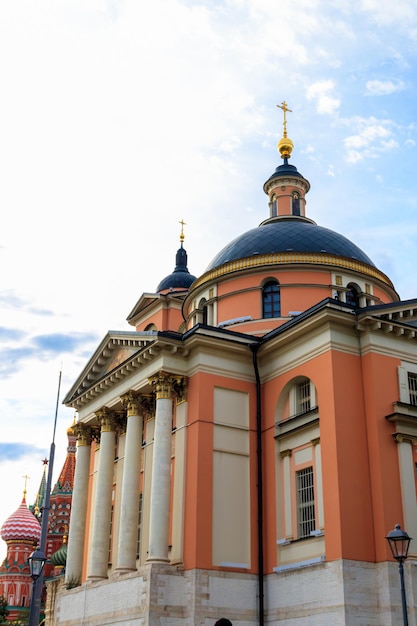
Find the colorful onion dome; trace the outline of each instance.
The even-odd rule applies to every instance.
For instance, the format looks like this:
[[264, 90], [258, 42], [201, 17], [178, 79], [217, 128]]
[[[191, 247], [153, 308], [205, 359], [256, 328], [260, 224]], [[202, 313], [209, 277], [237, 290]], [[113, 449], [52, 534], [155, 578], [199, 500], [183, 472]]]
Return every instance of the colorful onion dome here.
[[6, 542], [19, 540], [30, 541], [38, 545], [41, 534], [41, 527], [39, 522], [27, 507], [25, 494], [21, 503], [17, 510], [4, 522], [0, 530], [0, 537]]
[[67, 558], [68, 546], [66, 542], [66, 538], [64, 535], [63, 543], [59, 549], [51, 555], [50, 560], [52, 564], [56, 567], [65, 567]]

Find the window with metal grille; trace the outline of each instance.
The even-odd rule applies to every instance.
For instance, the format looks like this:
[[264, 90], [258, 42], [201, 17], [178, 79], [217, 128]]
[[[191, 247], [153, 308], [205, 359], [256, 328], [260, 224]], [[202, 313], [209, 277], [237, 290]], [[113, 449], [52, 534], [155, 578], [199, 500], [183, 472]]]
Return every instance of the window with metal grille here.
[[297, 395], [298, 402], [297, 411], [299, 413], [303, 413], [308, 412], [311, 408], [311, 397], [310, 380], [307, 379], [298, 384]]
[[417, 374], [415, 373], [408, 372], [408, 382], [409, 396], [410, 404], [414, 406], [417, 406]]
[[139, 559], [140, 555], [141, 542], [142, 528], [142, 515], [143, 501], [143, 497], [142, 493], [140, 493], [139, 498], [138, 519], [137, 545], [136, 552], [136, 559]]
[[270, 281], [265, 284], [262, 292], [262, 296], [263, 318], [273, 318], [280, 317], [281, 313], [280, 306], [280, 288], [279, 284], [275, 281]]
[[313, 469], [311, 466], [296, 472], [297, 506], [297, 514], [298, 538], [302, 538], [309, 537], [311, 533], [316, 528], [315, 523], [314, 483]]

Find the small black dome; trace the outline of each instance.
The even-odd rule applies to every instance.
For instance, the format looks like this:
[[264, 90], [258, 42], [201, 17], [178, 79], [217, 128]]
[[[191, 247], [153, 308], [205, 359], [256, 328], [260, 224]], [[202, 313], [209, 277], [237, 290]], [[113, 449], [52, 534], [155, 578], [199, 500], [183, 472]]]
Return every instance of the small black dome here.
[[173, 272], [162, 280], [157, 287], [156, 292], [160, 292], [167, 289], [188, 289], [196, 279], [196, 277], [190, 274], [187, 267], [187, 254], [182, 245], [176, 254], [176, 266]]
[[299, 177], [304, 178], [301, 173], [297, 169], [295, 165], [289, 164], [287, 159], [284, 159], [284, 163], [277, 167], [275, 171], [266, 182], [277, 177], [286, 176], [290, 176], [290, 175]]
[[320, 226], [305, 218], [289, 218], [279, 218], [272, 222], [268, 221], [255, 228], [248, 231], [235, 239], [221, 250], [208, 266], [206, 271], [212, 270], [217, 267], [231, 261], [256, 255], [286, 252], [315, 253], [324, 253], [353, 259], [375, 267], [370, 258], [357, 246], [342, 235]]

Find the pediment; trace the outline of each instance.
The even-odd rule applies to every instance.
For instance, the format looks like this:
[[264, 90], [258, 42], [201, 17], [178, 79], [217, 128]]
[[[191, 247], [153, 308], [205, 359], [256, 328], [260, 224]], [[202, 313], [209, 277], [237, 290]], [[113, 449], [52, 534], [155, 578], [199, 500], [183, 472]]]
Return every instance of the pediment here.
[[101, 381], [105, 386], [112, 377], [122, 378], [130, 373], [131, 368], [129, 364], [141, 355], [144, 359], [146, 354], [157, 339], [157, 331], [131, 332], [122, 332], [110, 331], [103, 339], [74, 384], [63, 400], [64, 404], [72, 406], [83, 394], [96, 387]]

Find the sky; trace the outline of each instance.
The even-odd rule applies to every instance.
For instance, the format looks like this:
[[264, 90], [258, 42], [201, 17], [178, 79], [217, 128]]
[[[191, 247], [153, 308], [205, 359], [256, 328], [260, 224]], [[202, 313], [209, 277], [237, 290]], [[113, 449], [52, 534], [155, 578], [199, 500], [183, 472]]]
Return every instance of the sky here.
[[[74, 410], [62, 405], [62, 400], [108, 330], [134, 330], [125, 320], [143, 292], [154, 292], [161, 279], [172, 272], [183, 219], [189, 271], [198, 277], [225, 244], [269, 217], [263, 184], [281, 162], [275, 146], [282, 135], [283, 115], [277, 104], [288, 103], [287, 131], [295, 146], [290, 162], [312, 183], [307, 199], [307, 215], [321, 225], [336, 231], [354, 241], [393, 282], [401, 299], [416, 298], [417, 238], [417, 6], [414, 0], [295, 0], [286, 3], [275, 0], [107, 0], [3, 0], [0, 4], [0, 485], [0, 525], [20, 504], [27, 474], [27, 502], [34, 502], [52, 440], [60, 371], [62, 375], [58, 406], [53, 483], [57, 478], [66, 454], [66, 430], [73, 420]], [[6, 544], [0, 540], [0, 558], [6, 554]]]

